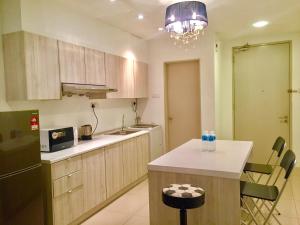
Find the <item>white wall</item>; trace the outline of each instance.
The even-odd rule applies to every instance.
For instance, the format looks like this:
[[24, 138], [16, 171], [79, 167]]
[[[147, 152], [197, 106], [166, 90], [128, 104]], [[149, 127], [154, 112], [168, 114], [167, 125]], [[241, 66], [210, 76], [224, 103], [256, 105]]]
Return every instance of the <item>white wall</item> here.
[[[218, 125], [221, 138], [226, 139], [233, 139], [233, 118], [232, 101], [233, 97], [232, 88], [232, 47], [241, 46], [247, 43], [251, 44], [266, 43], [282, 41], [292, 41], [292, 89], [300, 89], [300, 33], [289, 33], [291, 34], [272, 35], [266, 36], [262, 36], [243, 38], [235, 40], [228, 41], [224, 41], [220, 44], [222, 45], [221, 52], [221, 72], [219, 77], [219, 81], [222, 85], [219, 86], [219, 105], [218, 109], [220, 112], [216, 114], [220, 116], [217, 120], [220, 124]], [[300, 158], [300, 138], [299, 140], [300, 132], [300, 93], [292, 95], [292, 118], [291, 122], [292, 128], [292, 147], [297, 154]]]
[[[138, 60], [147, 62], [148, 58], [148, 51], [147, 42], [127, 33], [107, 25], [98, 20], [81, 15], [75, 12], [54, 0], [21, 0], [21, 13], [22, 21], [10, 24], [9, 21], [13, 21], [13, 18], [18, 17], [19, 10], [4, 8], [2, 12], [9, 10], [11, 13], [2, 13], [3, 30], [1, 25], [2, 33], [14, 31], [19, 29], [20, 23], [22, 29], [31, 32], [89, 47], [95, 48], [106, 52], [128, 57], [134, 57]], [[40, 114], [42, 127], [65, 125], [82, 125], [86, 123], [96, 124], [90, 106], [91, 101], [84, 97], [79, 97], [65, 98], [60, 101], [35, 101], [13, 102], [7, 102], [5, 98], [5, 92], [2, 47], [1, 43], [0, 52], [0, 111], [32, 109], [40, 109]], [[131, 110], [131, 100], [119, 100], [93, 100], [97, 105], [96, 110], [100, 118], [100, 126], [97, 130], [97, 132], [116, 128], [121, 126], [122, 114], [126, 114], [126, 122], [128, 125], [134, 123], [135, 114]], [[14, 4], [3, 4], [4, 7], [18, 6], [16, 0], [12, 0]], [[11, 3], [11, 0], [0, 0], [3, 2]], [[10, 18], [3, 19], [3, 14]]]
[[164, 63], [168, 62], [193, 59], [200, 59], [200, 69], [201, 91], [201, 110], [202, 128], [212, 130], [214, 129], [214, 66], [214, 53], [215, 39], [213, 34], [207, 31], [204, 36], [197, 42], [195, 48], [184, 50], [174, 45], [172, 40], [168, 37], [151, 40], [149, 43], [149, 64], [150, 62], [149, 73], [150, 97], [144, 111], [143, 120], [150, 121], [160, 124], [165, 125], [165, 121], [164, 114], [165, 116], [164, 101]]

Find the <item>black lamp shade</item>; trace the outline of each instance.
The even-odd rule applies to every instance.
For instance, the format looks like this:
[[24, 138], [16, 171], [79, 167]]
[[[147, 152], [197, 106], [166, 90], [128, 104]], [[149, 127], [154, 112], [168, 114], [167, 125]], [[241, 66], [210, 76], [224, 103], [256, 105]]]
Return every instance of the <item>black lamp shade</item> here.
[[171, 24], [176, 22], [193, 21], [201, 21], [202, 24], [206, 27], [208, 24], [208, 20], [207, 15], [206, 6], [204, 3], [196, 1], [184, 1], [186, 2], [181, 2], [173, 4], [167, 7], [166, 11], [165, 24], [166, 27]]

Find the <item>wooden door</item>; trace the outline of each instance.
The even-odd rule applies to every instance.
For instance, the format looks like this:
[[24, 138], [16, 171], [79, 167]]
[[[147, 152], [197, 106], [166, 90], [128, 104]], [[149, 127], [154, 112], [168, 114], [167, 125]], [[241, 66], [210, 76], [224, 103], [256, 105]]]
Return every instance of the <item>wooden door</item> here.
[[59, 42], [59, 56], [60, 70], [60, 74], [61, 82], [66, 83], [73, 83], [86, 84], [85, 71], [85, 54], [84, 47], [79, 46], [72, 44], [60, 41]]
[[25, 32], [24, 35], [25, 61], [25, 65], [27, 81], [27, 96], [28, 100], [36, 100], [57, 99], [61, 99], [60, 86], [59, 70], [58, 49], [58, 45], [57, 40], [48, 38], [41, 36]]
[[147, 98], [148, 96], [148, 66], [147, 64], [142, 62], [134, 61], [134, 97], [137, 98]]
[[282, 136], [287, 142], [287, 146], [289, 146], [290, 130], [290, 102], [288, 90], [290, 86], [290, 43], [275, 44], [259, 46], [254, 46], [247, 48], [235, 49], [234, 54], [234, 134], [236, 140], [249, 140], [254, 141], [254, 146], [251, 160], [260, 163], [265, 163], [271, 152], [272, 145], [278, 136]]
[[123, 157], [122, 148], [121, 144], [114, 144], [116, 145], [111, 145], [105, 148], [105, 155], [106, 175], [107, 199], [113, 195], [119, 191], [124, 187], [123, 168]]
[[100, 85], [104, 85], [106, 84], [105, 79], [105, 68], [104, 53], [93, 49], [85, 48], [85, 58], [86, 78], [86, 82], [87, 84]]
[[147, 135], [144, 135], [137, 137], [137, 146], [138, 164], [138, 178], [139, 178], [147, 174], [148, 171], [147, 166], [149, 162], [150, 155], [149, 148], [149, 136]]
[[105, 162], [105, 154], [104, 149], [100, 149], [84, 154], [82, 158], [83, 162], [83, 176], [84, 198], [84, 202], [85, 212], [93, 208], [101, 203], [106, 200], [106, 185]]
[[171, 150], [188, 141], [194, 138], [201, 138], [201, 113], [200, 106], [201, 108], [200, 99], [200, 78], [199, 61], [195, 60], [193, 61], [186, 61], [166, 64], [166, 100], [167, 112], [166, 123], [168, 130], [168, 150]]
[[138, 158], [137, 151], [136, 138], [133, 138], [122, 142], [123, 154], [123, 160], [124, 174], [123, 172], [124, 180], [124, 185], [126, 186], [132, 183], [137, 180], [138, 176]]

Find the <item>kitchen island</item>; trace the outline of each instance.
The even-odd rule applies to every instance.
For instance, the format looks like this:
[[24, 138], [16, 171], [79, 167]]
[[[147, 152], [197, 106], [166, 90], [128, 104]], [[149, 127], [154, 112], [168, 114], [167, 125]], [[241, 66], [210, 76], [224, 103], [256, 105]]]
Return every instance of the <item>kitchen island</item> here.
[[170, 184], [192, 184], [200, 187], [205, 190], [205, 203], [201, 208], [188, 210], [188, 225], [240, 225], [240, 178], [243, 172], [243, 169], [250, 155], [254, 143], [245, 141], [228, 141], [218, 140], [216, 143], [216, 151], [210, 152], [203, 150], [202, 141], [197, 139], [193, 139], [148, 164], [149, 180], [150, 225], [154, 225], [179, 224], [179, 210], [165, 206], [162, 201], [162, 189]]

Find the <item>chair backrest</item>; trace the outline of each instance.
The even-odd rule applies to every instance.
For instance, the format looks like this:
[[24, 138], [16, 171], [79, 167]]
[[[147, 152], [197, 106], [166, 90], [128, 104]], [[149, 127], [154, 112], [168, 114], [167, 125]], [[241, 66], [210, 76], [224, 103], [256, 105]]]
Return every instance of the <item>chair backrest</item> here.
[[275, 151], [277, 151], [277, 156], [280, 157], [284, 149], [285, 143], [285, 139], [280, 136], [276, 139], [276, 140], [272, 148]]
[[285, 179], [288, 179], [295, 165], [296, 161], [296, 157], [293, 151], [289, 150], [284, 154], [283, 160], [282, 158], [280, 165], [285, 171]]

